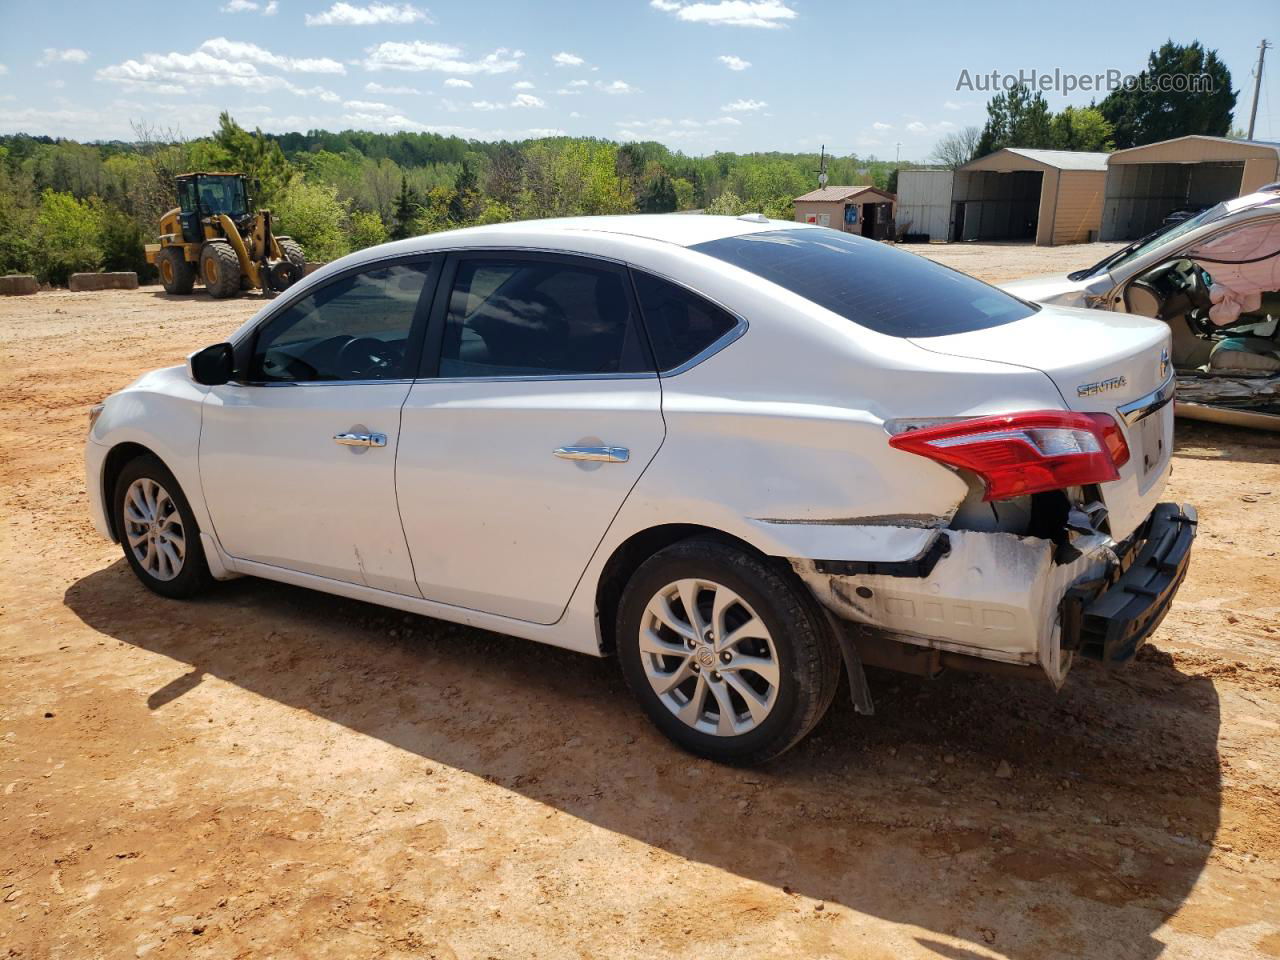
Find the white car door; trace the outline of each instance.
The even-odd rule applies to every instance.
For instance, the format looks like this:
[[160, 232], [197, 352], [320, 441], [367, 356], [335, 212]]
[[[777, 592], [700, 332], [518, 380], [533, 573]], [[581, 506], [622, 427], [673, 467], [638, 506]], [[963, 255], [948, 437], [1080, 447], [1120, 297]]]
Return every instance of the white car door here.
[[204, 404], [200, 448], [201, 481], [218, 540], [232, 557], [409, 595], [418, 594], [395, 498], [395, 459], [400, 437], [400, 412], [417, 367], [439, 261], [420, 258], [372, 265], [343, 274], [268, 316], [237, 351], [241, 381], [212, 388]]
[[627, 270], [618, 264], [562, 255], [476, 252], [451, 255], [445, 266], [428, 333], [423, 374], [410, 391], [403, 413], [396, 482], [401, 514], [421, 593], [430, 600], [539, 623], [556, 622], [608, 526], [664, 439], [660, 386], [637, 310]]

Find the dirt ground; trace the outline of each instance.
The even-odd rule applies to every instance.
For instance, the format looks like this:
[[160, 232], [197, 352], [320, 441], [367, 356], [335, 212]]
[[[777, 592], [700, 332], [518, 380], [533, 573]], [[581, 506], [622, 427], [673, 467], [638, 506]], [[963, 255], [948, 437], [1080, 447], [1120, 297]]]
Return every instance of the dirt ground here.
[[[254, 579], [225, 583], [199, 602], [171, 602], [148, 593], [87, 520], [81, 454], [88, 406], [145, 372], [223, 338], [262, 303], [172, 297], [147, 289], [93, 294], [49, 293], [0, 301], [0, 954], [11, 957], [678, 958], [1280, 957], [1280, 437], [1181, 422], [1170, 497], [1197, 504], [1203, 524], [1189, 577], [1172, 613], [1136, 662], [1123, 672], [1077, 667], [1061, 693], [1019, 680], [953, 674], [931, 682], [873, 671], [874, 717], [856, 716], [844, 695], [809, 741], [764, 769], [744, 773], [687, 757], [649, 727], [609, 662]], [[965, 246], [927, 248], [927, 254], [990, 279], [1075, 268], [1109, 249]]]

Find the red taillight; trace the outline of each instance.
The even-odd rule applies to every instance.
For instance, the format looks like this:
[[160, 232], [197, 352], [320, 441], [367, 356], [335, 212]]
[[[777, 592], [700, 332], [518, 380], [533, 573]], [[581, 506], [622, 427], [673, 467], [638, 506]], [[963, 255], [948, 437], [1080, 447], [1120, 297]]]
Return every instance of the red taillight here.
[[976, 473], [986, 483], [985, 501], [1000, 500], [1038, 492], [1116, 480], [1119, 468], [1129, 460], [1128, 446], [1117, 423], [1110, 415], [1059, 411], [1038, 411], [964, 420], [912, 430], [891, 437], [890, 446]]

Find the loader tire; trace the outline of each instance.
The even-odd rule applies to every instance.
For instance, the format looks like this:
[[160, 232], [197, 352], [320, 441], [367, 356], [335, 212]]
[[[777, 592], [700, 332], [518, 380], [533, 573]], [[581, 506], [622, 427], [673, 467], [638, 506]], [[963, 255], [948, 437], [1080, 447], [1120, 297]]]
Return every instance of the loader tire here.
[[156, 265], [164, 291], [172, 295], [185, 295], [191, 293], [196, 279], [195, 267], [185, 259], [182, 250], [169, 246], [159, 251], [156, 256]]
[[221, 242], [206, 243], [200, 256], [200, 273], [206, 289], [211, 297], [221, 299], [233, 296], [240, 290], [241, 276], [239, 259], [235, 251], [229, 244]]
[[284, 258], [298, 269], [298, 279], [305, 273], [306, 261], [305, 255], [301, 245], [291, 239], [279, 240], [279, 245]]

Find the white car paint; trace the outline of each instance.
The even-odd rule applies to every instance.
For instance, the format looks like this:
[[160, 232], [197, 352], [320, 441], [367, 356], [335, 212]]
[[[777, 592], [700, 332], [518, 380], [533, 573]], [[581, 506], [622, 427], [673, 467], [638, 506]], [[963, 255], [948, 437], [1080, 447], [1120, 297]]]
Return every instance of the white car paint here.
[[[740, 318], [739, 330], [716, 353], [673, 375], [609, 379], [448, 379], [281, 388], [233, 384], [202, 388], [181, 366], [150, 374], [107, 400], [85, 447], [89, 497], [96, 528], [111, 537], [103, 485], [109, 450], [125, 442], [147, 447], [169, 466], [192, 504], [214, 576], [255, 575], [596, 654], [601, 653], [596, 589], [613, 552], [637, 534], [668, 524], [695, 524], [736, 537], [767, 555], [787, 558], [836, 615], [882, 627], [904, 641], [996, 660], [1040, 664], [1056, 684], [1066, 672], [1057, 645], [1056, 605], [1068, 585], [1106, 565], [1114, 542], [1135, 530], [1164, 486], [1170, 445], [1140, 474], [1144, 438], [1126, 430], [1136, 456], [1119, 480], [1104, 486], [1112, 534], [1082, 539], [1080, 559], [1054, 567], [1049, 540], [967, 531], [930, 576], [917, 578], [817, 575], [814, 561], [908, 562], [927, 549], [972, 494], [966, 480], [948, 468], [887, 445], [889, 421], [972, 417], [1030, 410], [1113, 410], [1152, 391], [1168, 331], [1157, 322], [1048, 307], [1023, 322], [971, 333], [913, 341], [867, 329], [744, 270], [687, 248], [694, 243], [760, 231], [823, 228], [738, 218], [638, 216], [504, 224], [415, 238], [356, 253], [319, 270], [246, 323], [231, 340], [247, 338], [258, 324], [347, 268], [411, 253], [477, 249], [567, 252], [632, 266], [688, 287]], [[558, 446], [597, 442], [629, 448], [627, 462], [585, 465], [552, 456]], [[1127, 385], [1089, 403], [1073, 398], [1076, 382], [1124, 372]], [[355, 450], [332, 444], [333, 433], [357, 428], [384, 433], [387, 448]], [[851, 604], [846, 597], [861, 585], [881, 592], [874, 606]], [[1167, 442], [1171, 419], [1166, 412], [1150, 419]]]

